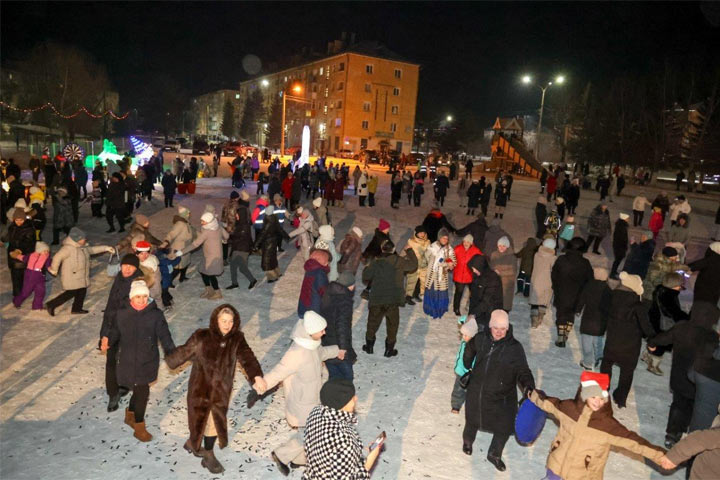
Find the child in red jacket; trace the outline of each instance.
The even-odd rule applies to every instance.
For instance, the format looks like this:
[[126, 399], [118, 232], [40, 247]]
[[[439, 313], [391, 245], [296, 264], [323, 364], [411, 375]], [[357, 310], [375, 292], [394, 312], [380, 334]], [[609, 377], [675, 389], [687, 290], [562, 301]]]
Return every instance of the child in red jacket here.
[[649, 228], [653, 233], [653, 239], [656, 240], [658, 235], [660, 231], [663, 227], [663, 219], [660, 207], [653, 207], [653, 213], [650, 219], [649, 224]]

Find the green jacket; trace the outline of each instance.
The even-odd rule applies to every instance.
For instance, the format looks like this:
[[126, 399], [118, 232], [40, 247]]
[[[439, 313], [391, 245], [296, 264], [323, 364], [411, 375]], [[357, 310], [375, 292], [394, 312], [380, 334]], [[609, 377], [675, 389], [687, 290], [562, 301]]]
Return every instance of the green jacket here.
[[686, 265], [681, 264], [680, 262], [671, 260], [660, 253], [661, 254], [656, 255], [651, 263], [647, 274], [643, 282], [643, 298], [647, 300], [652, 300], [654, 291], [657, 286], [662, 284], [665, 274], [681, 270], [686, 272], [690, 272], [690, 268]]
[[367, 284], [371, 284], [369, 307], [380, 305], [402, 305], [405, 299], [404, 276], [408, 273], [415, 271], [418, 267], [418, 260], [412, 248], [406, 250], [406, 257], [400, 257], [396, 253], [388, 254], [382, 254], [373, 261], [363, 270], [362, 281]]

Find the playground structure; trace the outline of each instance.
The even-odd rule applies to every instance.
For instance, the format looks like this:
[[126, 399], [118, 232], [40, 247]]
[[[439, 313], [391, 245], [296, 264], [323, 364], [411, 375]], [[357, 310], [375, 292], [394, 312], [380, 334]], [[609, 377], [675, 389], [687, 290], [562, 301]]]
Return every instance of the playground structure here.
[[498, 117], [493, 126], [494, 133], [491, 143], [491, 159], [486, 168], [490, 170], [502, 170], [516, 174], [536, 178], [540, 177], [543, 167], [533, 154], [523, 143], [524, 125], [522, 118], [502, 118]]

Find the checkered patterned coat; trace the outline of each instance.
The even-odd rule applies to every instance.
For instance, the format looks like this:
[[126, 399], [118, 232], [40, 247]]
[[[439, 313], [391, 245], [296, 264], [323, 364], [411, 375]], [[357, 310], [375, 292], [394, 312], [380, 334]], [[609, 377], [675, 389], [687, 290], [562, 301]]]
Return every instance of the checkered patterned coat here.
[[369, 479], [370, 475], [364, 466], [364, 459], [362, 454], [363, 446], [356, 428], [357, 419], [354, 414], [322, 405], [314, 407], [308, 417], [304, 433], [305, 450], [307, 461], [307, 466], [303, 475], [303, 480], [350, 480]]

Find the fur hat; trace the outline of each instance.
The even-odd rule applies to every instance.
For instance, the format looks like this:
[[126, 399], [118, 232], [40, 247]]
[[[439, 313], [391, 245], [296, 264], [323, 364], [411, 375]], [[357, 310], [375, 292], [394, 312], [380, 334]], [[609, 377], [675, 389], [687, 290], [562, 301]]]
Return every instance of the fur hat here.
[[584, 402], [593, 397], [598, 397], [607, 398], [610, 381], [609, 375], [603, 373], [599, 373], [587, 371], [581, 373], [581, 398]]
[[273, 199], [272, 199], [274, 203], [280, 200], [281, 202], [282, 198], [281, 195], [278, 193], [277, 193], [273, 195]]
[[240, 198], [238, 197], [240, 196], [239, 193], [237, 191], [233, 190], [230, 194], [230, 199]]
[[674, 248], [669, 246], [665, 246], [662, 250], [661, 252], [664, 256], [669, 258], [674, 257], [678, 255], [678, 251]]
[[339, 274], [337, 281], [337, 282], [346, 287], [351, 287], [349, 286], [355, 285], [355, 276], [352, 272], [348, 271], [343, 271], [343, 272]]
[[19, 208], [15, 208], [12, 217], [13, 221], [21, 219], [24, 220], [26, 219], [26, 214], [24, 210]]
[[637, 275], [628, 274], [627, 272], [621, 272], [619, 276], [622, 285], [630, 289], [638, 295], [641, 296], [643, 295], [644, 291], [642, 284], [643, 283], [641, 277]]
[[510, 241], [508, 237], [506, 236], [502, 236], [497, 242], [497, 246], [503, 246], [507, 248], [511, 247], [510, 246]]
[[653, 232], [651, 230], [645, 229], [647, 230], [641, 230], [640, 235], [643, 236], [644, 236], [649, 239], [654, 238]]
[[619, 214], [619, 219], [627, 221], [629, 219], [629, 215], [625, 213], [621, 212]]
[[144, 280], [136, 280], [132, 282], [129, 293], [129, 298], [131, 299], [136, 296], [144, 295], [149, 297], [150, 293], [146, 283]]
[[313, 207], [315, 208], [319, 208], [322, 204], [322, 197], [316, 197], [312, 202]]
[[596, 280], [603, 281], [607, 281], [609, 276], [609, 274], [608, 270], [604, 267], [594, 267], [593, 269], [594, 277]]
[[319, 230], [319, 239], [321, 239], [327, 241], [333, 241], [335, 237], [335, 233], [334, 228], [330, 225], [324, 225], [319, 227], [318, 232]]
[[667, 272], [664, 277], [662, 283], [663, 286], [669, 289], [673, 289], [679, 286], [684, 290], [685, 289], [684, 284], [684, 277], [682, 274], [675, 272]]
[[355, 395], [355, 386], [351, 380], [340, 378], [335, 378], [327, 381], [322, 387], [320, 393], [320, 398], [322, 405], [338, 410], [340, 410], [348, 404]]
[[215, 215], [209, 211], [205, 211], [202, 215], [201, 217], [201, 221], [206, 223], [206, 224], [211, 222], [215, 219]]
[[557, 244], [556, 240], [553, 238], [547, 238], [543, 240], [542, 245], [542, 246], [553, 250], [556, 248]]
[[85, 238], [86, 238], [85, 232], [80, 229], [77, 227], [72, 227], [68, 235], [73, 241], [77, 242]]
[[327, 322], [322, 316], [315, 312], [311, 310], [306, 311], [303, 317], [303, 325], [308, 335], [312, 335], [321, 331], [327, 327]]
[[378, 229], [381, 231], [389, 230], [391, 227], [390, 223], [386, 220], [381, 218], [379, 221]]
[[363, 238], [363, 233], [361, 229], [359, 227], [355, 226], [351, 229], [354, 234], [361, 239]]
[[414, 228], [415, 235], [422, 233], [428, 233], [423, 225], [419, 225]]
[[437, 237], [438, 241], [440, 238], [447, 237], [449, 238], [450, 234], [448, 230], [447, 229], [443, 227], [438, 232]]
[[149, 252], [151, 249], [151, 244], [148, 242], [144, 240], [137, 242], [135, 246], [135, 250], [138, 252]]
[[49, 246], [46, 242], [38, 241], [35, 246], [35, 253], [49, 252], [50, 250]]
[[137, 269], [140, 265], [138, 257], [135, 255], [130, 253], [125, 255], [124, 255], [121, 260], [120, 265], [131, 265], [135, 267]]
[[489, 328], [509, 328], [509, 318], [508, 314], [505, 310], [497, 309], [492, 311], [489, 323]]
[[478, 332], [478, 326], [474, 315], [468, 315], [465, 321], [462, 325], [460, 329], [461, 334], [473, 338]]
[[149, 218], [146, 216], [142, 214], [137, 214], [135, 217], [135, 222], [140, 225], [144, 226], [149, 223]]

